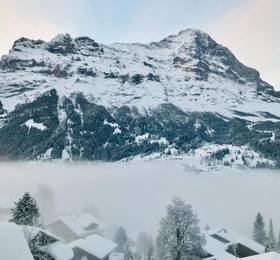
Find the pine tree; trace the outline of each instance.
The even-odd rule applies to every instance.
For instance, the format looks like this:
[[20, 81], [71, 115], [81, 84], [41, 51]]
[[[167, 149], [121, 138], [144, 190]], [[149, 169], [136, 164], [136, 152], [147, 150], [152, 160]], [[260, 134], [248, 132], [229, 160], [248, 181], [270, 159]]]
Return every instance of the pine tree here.
[[123, 227], [119, 227], [116, 232], [114, 237], [114, 241], [118, 246], [117, 250], [120, 252], [123, 252], [124, 248], [125, 244], [126, 246], [127, 240], [127, 235], [125, 229]]
[[129, 244], [127, 235], [125, 230], [123, 227], [119, 227], [116, 232], [114, 238], [115, 243], [118, 245], [118, 246], [116, 250], [117, 252], [125, 254], [124, 255], [124, 260], [132, 260], [136, 258], [136, 257]]
[[191, 205], [186, 205], [182, 199], [175, 197], [170, 205], [167, 206], [167, 213], [165, 217], [160, 221], [160, 226], [159, 233], [157, 239], [157, 245], [159, 257], [161, 259], [171, 259], [175, 260], [190, 259], [194, 259], [203, 255], [203, 247], [205, 240], [203, 236], [200, 232], [199, 221], [197, 217], [194, 213]]
[[21, 198], [16, 202], [15, 203], [15, 207], [11, 209], [12, 217], [9, 222], [13, 222], [19, 225], [30, 226], [35, 226], [39, 224], [39, 220], [40, 216], [39, 209], [37, 205], [36, 201], [28, 192], [24, 194], [22, 198]]
[[253, 239], [260, 244], [265, 246], [266, 242], [266, 236], [264, 220], [261, 214], [262, 213], [258, 213], [256, 217], [253, 229]]
[[269, 225], [268, 238], [268, 243], [270, 248], [270, 252], [271, 251], [276, 249], [276, 238], [274, 233], [274, 229], [272, 219], [270, 219]]
[[279, 232], [278, 237], [276, 248], [276, 251], [279, 252], [280, 252], [280, 234]]
[[210, 228], [209, 224], [206, 224], [205, 229], [205, 231], [209, 231], [210, 229]]

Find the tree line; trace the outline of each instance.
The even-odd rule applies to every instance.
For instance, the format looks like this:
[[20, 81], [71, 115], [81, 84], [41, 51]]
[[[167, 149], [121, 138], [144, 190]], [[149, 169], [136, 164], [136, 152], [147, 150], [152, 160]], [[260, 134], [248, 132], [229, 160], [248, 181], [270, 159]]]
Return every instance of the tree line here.
[[268, 229], [266, 229], [264, 218], [260, 212], [259, 212], [256, 217], [253, 228], [253, 232], [252, 236], [255, 241], [264, 246], [265, 246], [265, 249], [267, 252], [272, 251], [280, 252], [280, 232], [277, 239], [274, 231], [274, 227], [272, 219], [270, 218], [269, 222]]

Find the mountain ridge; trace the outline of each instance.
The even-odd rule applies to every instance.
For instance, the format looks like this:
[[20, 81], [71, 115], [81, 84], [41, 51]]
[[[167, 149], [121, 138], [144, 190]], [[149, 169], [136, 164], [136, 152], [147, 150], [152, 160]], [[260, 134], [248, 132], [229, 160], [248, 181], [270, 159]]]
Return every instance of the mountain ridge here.
[[[15, 42], [8, 55], [2, 57], [0, 63], [0, 143], [0, 156], [5, 159], [52, 159], [67, 158], [73, 160], [116, 160], [159, 153], [160, 157], [171, 154], [176, 150], [175, 154], [188, 154], [202, 148], [206, 145], [220, 145], [222, 150], [227, 146], [247, 147], [260, 156], [259, 165], [265, 164], [273, 167], [278, 164], [280, 155], [273, 150], [279, 146], [280, 94], [270, 85], [261, 79], [259, 72], [240, 63], [230, 50], [214, 41], [209, 35], [199, 30], [187, 29], [156, 42], [145, 44], [134, 43], [130, 44], [118, 43], [108, 45], [100, 44], [87, 37], [79, 37], [74, 39], [68, 34], [57, 36], [49, 42], [21, 38]], [[217, 163], [233, 164], [219, 159]]]

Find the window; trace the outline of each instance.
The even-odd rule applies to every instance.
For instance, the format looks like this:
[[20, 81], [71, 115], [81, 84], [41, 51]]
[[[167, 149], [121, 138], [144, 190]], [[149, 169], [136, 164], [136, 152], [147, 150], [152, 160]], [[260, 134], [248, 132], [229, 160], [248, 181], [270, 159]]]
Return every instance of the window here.
[[94, 223], [91, 224], [83, 229], [87, 230], [85, 231], [90, 231], [98, 228], [98, 224]]
[[226, 251], [231, 254], [235, 256], [240, 258], [247, 257], [255, 255], [259, 254], [258, 253], [247, 247], [243, 245], [238, 243], [239, 244], [230, 245]]

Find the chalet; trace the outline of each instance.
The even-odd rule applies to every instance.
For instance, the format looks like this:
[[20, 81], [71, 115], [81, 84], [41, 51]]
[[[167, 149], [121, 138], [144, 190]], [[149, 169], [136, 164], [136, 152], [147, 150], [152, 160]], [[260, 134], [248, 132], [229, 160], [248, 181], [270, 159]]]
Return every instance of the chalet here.
[[97, 234], [102, 235], [106, 227], [102, 222], [90, 214], [80, 214], [78, 215], [74, 215], [62, 216], [57, 219], [51, 223], [47, 225], [47, 230], [48, 230], [64, 242], [67, 243], [76, 240], [80, 238], [84, 238], [93, 234]]
[[245, 258], [255, 256], [265, 253], [265, 248], [261, 245], [250, 239], [244, 236], [238, 234], [228, 229], [224, 228], [210, 230], [205, 232], [206, 244], [205, 248], [204, 248], [208, 255], [203, 259], [212, 260], [235, 260], [241, 258]]
[[124, 253], [122, 253], [114, 252], [109, 255], [109, 260], [124, 260]]
[[23, 232], [27, 241], [33, 241], [38, 246], [38, 250], [40, 250], [41, 254], [46, 256], [45, 257], [46, 259], [63, 260], [69, 260], [73, 258], [73, 252], [72, 248], [68, 245], [66, 245], [59, 241], [59, 239], [52, 234], [40, 228], [34, 227], [24, 226], [26, 227], [22, 227]]
[[72, 248], [68, 245], [62, 243], [54, 236], [48, 232], [42, 229], [36, 227], [22, 226], [17, 225], [13, 223], [0, 222], [0, 243], [1, 247], [0, 254], [0, 260], [34, 260], [29, 245], [36, 245], [36, 252], [39, 253], [42, 258], [52, 260], [71, 260], [74, 256]]
[[102, 237], [98, 235], [94, 234], [85, 238], [83, 238], [70, 242], [69, 244], [73, 250], [74, 254], [73, 260], [87, 259], [88, 260], [108, 260], [110, 259], [110, 255], [112, 252], [117, 246], [115, 243]]

